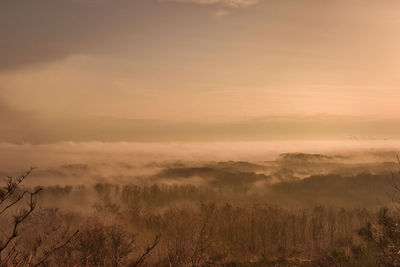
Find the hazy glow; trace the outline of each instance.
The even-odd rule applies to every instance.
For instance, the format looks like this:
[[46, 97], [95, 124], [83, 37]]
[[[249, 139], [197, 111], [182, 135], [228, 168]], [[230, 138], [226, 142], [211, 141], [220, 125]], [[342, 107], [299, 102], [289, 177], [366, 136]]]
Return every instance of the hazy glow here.
[[[0, 113], [0, 141], [52, 142], [73, 140], [77, 141], [206, 140], [253, 140], [277, 138], [344, 139], [351, 135], [383, 139], [400, 137], [396, 124], [398, 120], [400, 53], [400, 1], [344, 0], [333, 1], [311, 0], [138, 0], [134, 1], [80, 0], [7, 0], [0, 3], [0, 34], [5, 37], [0, 40]], [[333, 134], [328, 134], [325, 123], [328, 119], [336, 127]], [[284, 117], [284, 123], [276, 123], [276, 115]], [[273, 116], [275, 124], [266, 123]], [[137, 127], [144, 129], [142, 133], [137, 133]]]

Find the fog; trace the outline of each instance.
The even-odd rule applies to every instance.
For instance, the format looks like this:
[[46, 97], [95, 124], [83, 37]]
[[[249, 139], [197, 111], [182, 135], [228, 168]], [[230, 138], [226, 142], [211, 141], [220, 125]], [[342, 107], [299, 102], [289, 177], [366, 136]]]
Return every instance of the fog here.
[[[222, 161], [232, 160], [239, 161], [257, 161], [272, 160], [282, 153], [327, 153], [333, 155], [352, 155], [358, 161], [372, 161], [376, 159], [376, 155], [386, 155], [385, 159], [387, 160], [396, 155], [396, 151], [400, 148], [400, 141], [348, 140], [346, 141], [295, 141], [247, 142], [196, 142], [190, 143], [186, 142], [166, 143], [134, 143], [116, 142], [112, 143], [98, 142], [86, 142], [82, 143], [72, 142], [66, 142], [54, 144], [44, 144], [34, 145], [27, 143], [20, 144], [10, 143], [0, 143], [0, 170], [5, 171], [17, 171], [28, 166], [35, 166], [41, 168], [45, 168], [62, 164], [90, 163], [106, 161], [126, 162], [130, 164], [144, 164], [149, 162], [182, 160], [187, 161], [215, 160]], [[394, 152], [390, 155], [381, 152], [390, 152]]]
[[[52, 266], [61, 261], [87, 266], [89, 261], [94, 266], [109, 266], [114, 262], [116, 266], [127, 266], [136, 261], [153, 241], [156, 246], [141, 266], [187, 266], [194, 258], [204, 263], [210, 260], [208, 255], [225, 255], [217, 262], [251, 262], [253, 257], [257, 257], [261, 267], [271, 261], [271, 266], [306, 266], [299, 263], [304, 257], [313, 263], [320, 262], [323, 267], [341, 261], [339, 253], [346, 255], [346, 266], [364, 266], [355, 249], [376, 244], [363, 236], [364, 231], [370, 239], [369, 223], [382, 228], [380, 218], [384, 206], [395, 212], [397, 205], [400, 167], [397, 158], [400, 143], [390, 141], [352, 140], [348, 141], [244, 142], [150, 143], [105, 143], [101, 142], [44, 144], [40, 145], [0, 143], [0, 175], [17, 177], [32, 166], [37, 168], [18, 187], [17, 195], [42, 188], [37, 197], [38, 208], [21, 227], [18, 239], [21, 248], [34, 255], [46, 254], [46, 247], [51, 247], [54, 240], [67, 240], [76, 230], [80, 231], [67, 247], [56, 252], [46, 261]], [[381, 249], [362, 252], [369, 262], [388, 259], [380, 254]], [[11, 219], [19, 208], [23, 212], [27, 198], [2, 215]], [[1, 226], [11, 232], [12, 220], [2, 220]], [[324, 249], [334, 252], [308, 255], [306, 251], [315, 252]], [[205, 243], [208, 249], [200, 254], [192, 254], [202, 248]], [[296, 256], [292, 257], [278, 255], [289, 252]], [[286, 265], [276, 265], [284, 259]], [[111, 248], [118, 249], [116, 255]]]
[[372, 207], [390, 203], [390, 175], [397, 172], [399, 168], [396, 157], [400, 147], [400, 142], [384, 141], [353, 141], [320, 142], [313, 141], [281, 142], [220, 142], [176, 143], [105, 143], [97, 142], [77, 143], [71, 142], [37, 145], [4, 143], [0, 144], [0, 176], [15, 176], [30, 167], [36, 168], [26, 183], [27, 186], [51, 187], [56, 186], [86, 186], [91, 187], [100, 184], [109, 184], [115, 186], [194, 186], [210, 194], [201, 201], [234, 201], [250, 203], [267, 201], [278, 205], [293, 206], [312, 206], [318, 203], [339, 206], [354, 206]]

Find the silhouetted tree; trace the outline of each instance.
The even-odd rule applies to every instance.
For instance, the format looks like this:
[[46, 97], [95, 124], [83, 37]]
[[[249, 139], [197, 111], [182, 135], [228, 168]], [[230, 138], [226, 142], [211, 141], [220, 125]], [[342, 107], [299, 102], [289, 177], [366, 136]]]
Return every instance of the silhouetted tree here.
[[47, 249], [43, 249], [40, 255], [35, 254], [37, 250], [29, 252], [29, 255], [22, 255], [20, 249], [19, 249], [21, 237], [19, 232], [21, 225], [27, 221], [27, 219], [36, 208], [37, 206], [37, 196], [42, 189], [43, 188], [37, 188], [34, 190], [23, 189], [21, 185], [24, 181], [32, 172], [35, 168], [31, 168], [21, 175], [15, 178], [8, 176], [5, 185], [0, 190], [0, 226], [3, 232], [3, 236], [0, 240], [0, 266], [40, 266], [56, 251], [66, 246], [78, 232], [77, 231], [64, 241], [56, 242], [54, 245]]

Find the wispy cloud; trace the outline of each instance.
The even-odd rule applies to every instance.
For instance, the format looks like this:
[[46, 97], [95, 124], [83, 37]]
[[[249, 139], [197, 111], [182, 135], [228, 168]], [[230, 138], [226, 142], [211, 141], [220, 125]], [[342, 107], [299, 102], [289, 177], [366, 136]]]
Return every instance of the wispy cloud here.
[[222, 5], [237, 8], [245, 7], [257, 4], [260, 0], [167, 0], [169, 1], [187, 3], [191, 3], [205, 5]]
[[214, 12], [214, 16], [218, 17], [222, 17], [226, 16], [230, 14], [230, 12], [226, 10], [216, 10], [218, 11]]

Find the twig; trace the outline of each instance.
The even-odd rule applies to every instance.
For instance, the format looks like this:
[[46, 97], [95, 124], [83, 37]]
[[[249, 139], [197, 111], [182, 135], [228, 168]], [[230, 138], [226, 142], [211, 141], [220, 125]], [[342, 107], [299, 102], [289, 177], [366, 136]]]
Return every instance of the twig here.
[[45, 253], [39, 261], [35, 264], [32, 266], [34, 267], [38, 266], [44, 263], [48, 258], [50, 256], [56, 252], [58, 250], [64, 247], [69, 244], [74, 237], [79, 233], [79, 230], [78, 230], [68, 238], [65, 242], [58, 246], [57, 245], [52, 249]]
[[7, 240], [7, 241], [0, 245], [0, 252], [4, 250], [10, 243], [13, 239], [17, 237], [17, 233], [19, 225], [32, 213], [36, 206], [36, 196], [42, 189], [40, 188], [35, 191], [36, 192], [30, 193], [30, 195], [29, 210], [25, 212], [25, 213], [15, 217], [14, 225], [13, 228], [12, 233]]
[[145, 251], [139, 258], [136, 262], [129, 266], [133, 267], [137, 267], [141, 265], [144, 261], [145, 259], [158, 244], [160, 240], [161, 235], [159, 233], [155, 238], [152, 245], [147, 247]]

